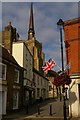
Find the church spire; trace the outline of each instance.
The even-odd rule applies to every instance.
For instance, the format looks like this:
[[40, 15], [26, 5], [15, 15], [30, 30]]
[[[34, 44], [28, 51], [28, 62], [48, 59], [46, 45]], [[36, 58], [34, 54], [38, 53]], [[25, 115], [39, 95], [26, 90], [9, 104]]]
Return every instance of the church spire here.
[[35, 36], [34, 25], [33, 10], [33, 3], [31, 3], [30, 18], [29, 22], [29, 26], [28, 37], [28, 41], [29, 39], [33, 39], [31, 38]]

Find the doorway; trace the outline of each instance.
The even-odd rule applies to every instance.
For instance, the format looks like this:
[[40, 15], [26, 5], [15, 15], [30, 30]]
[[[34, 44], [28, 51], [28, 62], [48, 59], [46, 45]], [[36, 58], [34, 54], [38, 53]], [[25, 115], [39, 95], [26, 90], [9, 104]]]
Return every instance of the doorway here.
[[2, 91], [2, 114], [5, 115], [6, 113], [6, 106], [7, 96], [7, 92], [6, 91]]
[[0, 119], [2, 115], [2, 91], [0, 91]]

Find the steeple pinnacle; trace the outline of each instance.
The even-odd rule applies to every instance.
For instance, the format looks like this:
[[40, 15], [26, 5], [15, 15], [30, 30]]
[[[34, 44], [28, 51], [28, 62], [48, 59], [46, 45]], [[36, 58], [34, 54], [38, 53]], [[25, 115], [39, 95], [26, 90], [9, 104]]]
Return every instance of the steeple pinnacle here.
[[34, 28], [34, 24], [33, 11], [33, 3], [31, 3], [30, 18], [29, 25], [28, 37], [28, 41], [30, 39], [32, 39], [32, 36], [33, 38], [35, 33]]

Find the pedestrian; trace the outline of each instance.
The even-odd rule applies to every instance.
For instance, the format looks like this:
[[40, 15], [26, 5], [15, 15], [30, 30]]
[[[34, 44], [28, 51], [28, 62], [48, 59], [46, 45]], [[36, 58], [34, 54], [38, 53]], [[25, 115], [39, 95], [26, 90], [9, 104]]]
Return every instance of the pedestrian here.
[[29, 106], [27, 102], [26, 104], [26, 114], [30, 113], [29, 112]]

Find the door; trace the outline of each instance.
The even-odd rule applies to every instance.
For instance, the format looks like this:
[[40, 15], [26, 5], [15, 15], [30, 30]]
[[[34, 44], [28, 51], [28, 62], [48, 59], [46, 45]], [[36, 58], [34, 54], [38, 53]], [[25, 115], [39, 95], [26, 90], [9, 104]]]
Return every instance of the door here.
[[0, 91], [0, 120], [2, 116], [2, 91]]
[[2, 114], [5, 115], [6, 113], [6, 107], [7, 95], [7, 91], [2, 91]]

